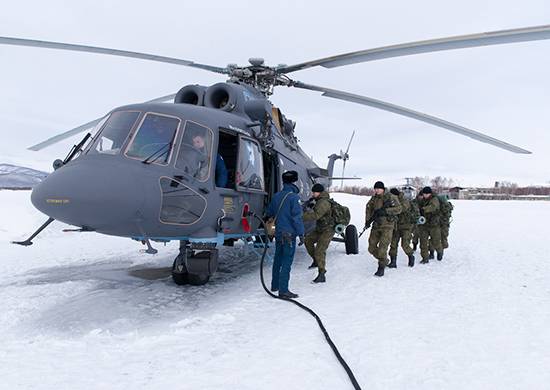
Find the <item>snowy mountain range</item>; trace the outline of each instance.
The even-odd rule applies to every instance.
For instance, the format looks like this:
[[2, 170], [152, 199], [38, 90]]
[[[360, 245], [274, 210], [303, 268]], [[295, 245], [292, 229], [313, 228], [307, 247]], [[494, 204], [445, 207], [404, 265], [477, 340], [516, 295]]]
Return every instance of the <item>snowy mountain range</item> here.
[[45, 172], [10, 164], [0, 163], [0, 189], [28, 189], [32, 188], [43, 180], [48, 174]]

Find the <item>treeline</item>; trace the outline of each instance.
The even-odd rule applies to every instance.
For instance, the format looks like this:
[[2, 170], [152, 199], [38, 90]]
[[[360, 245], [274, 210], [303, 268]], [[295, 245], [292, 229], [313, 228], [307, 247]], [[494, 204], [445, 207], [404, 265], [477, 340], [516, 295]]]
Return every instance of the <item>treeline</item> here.
[[[407, 184], [412, 186], [419, 190], [426, 186], [430, 186], [435, 191], [441, 193], [447, 193], [453, 188], [458, 187], [461, 189], [467, 189], [473, 193], [481, 193], [504, 194], [512, 196], [525, 196], [529, 195], [542, 196], [550, 196], [550, 186], [525, 186], [521, 187], [516, 183], [505, 181], [496, 181], [493, 187], [459, 187], [454, 179], [441, 176], [437, 176], [432, 178], [428, 176], [417, 176], [412, 178], [407, 178]], [[364, 186], [345, 186], [342, 188], [334, 188], [333, 191], [360, 195], [371, 196], [373, 193], [373, 188]]]
[[[420, 190], [421, 189], [426, 186], [431, 186], [436, 192], [440, 192], [443, 190], [447, 190], [455, 185], [455, 180], [445, 177], [439, 176], [432, 178], [428, 176], [422, 177], [418, 176], [416, 177], [407, 179], [407, 184], [412, 186]], [[371, 187], [359, 186], [345, 186], [342, 188], [334, 188], [333, 191], [336, 192], [341, 192], [359, 195], [371, 196], [374, 192]]]

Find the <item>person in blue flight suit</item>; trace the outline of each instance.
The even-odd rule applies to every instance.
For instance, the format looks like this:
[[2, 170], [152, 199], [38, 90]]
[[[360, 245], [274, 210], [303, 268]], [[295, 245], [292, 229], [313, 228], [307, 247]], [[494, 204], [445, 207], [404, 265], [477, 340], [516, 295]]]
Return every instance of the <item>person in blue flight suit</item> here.
[[272, 272], [271, 292], [278, 291], [279, 297], [284, 299], [295, 298], [299, 296], [289, 290], [289, 285], [290, 273], [296, 247], [296, 238], [299, 237], [299, 245], [303, 245], [304, 227], [302, 217], [302, 208], [300, 205], [299, 188], [294, 184], [298, 179], [298, 174], [295, 170], [282, 173], [283, 189], [275, 194], [267, 208], [266, 215], [275, 219], [276, 228], [275, 233], [276, 248]]

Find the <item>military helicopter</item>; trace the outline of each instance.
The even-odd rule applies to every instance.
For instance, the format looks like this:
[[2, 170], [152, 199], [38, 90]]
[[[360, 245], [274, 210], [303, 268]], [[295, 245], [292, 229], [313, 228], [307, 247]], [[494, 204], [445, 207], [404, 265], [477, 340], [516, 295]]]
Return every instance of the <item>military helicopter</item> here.
[[[308, 199], [313, 182], [331, 183], [335, 161], [348, 158], [347, 153], [331, 154], [326, 168], [319, 167], [301, 148], [295, 135], [295, 124], [268, 100], [275, 87], [282, 86], [320, 92], [324, 96], [380, 109], [421, 121], [515, 153], [531, 153], [522, 148], [439, 118], [393, 104], [368, 97], [305, 83], [289, 78], [290, 73], [318, 66], [329, 68], [401, 56], [464, 48], [549, 39], [550, 26], [539, 26], [407, 43], [347, 53], [291, 65], [267, 66], [262, 58], [251, 58], [247, 66], [229, 65], [223, 68], [176, 58], [98, 47], [7, 37], [0, 37], [0, 44], [65, 50], [127, 57], [193, 67], [227, 76], [227, 81], [208, 86], [186, 85], [176, 93], [146, 102], [116, 108], [103, 117], [51, 138], [29, 149], [39, 150], [94, 127], [69, 153], [65, 159], [54, 161], [54, 172], [33, 190], [31, 199], [34, 206], [50, 218], [32, 235], [18, 245], [32, 245], [32, 239], [55, 219], [77, 227], [76, 231], [90, 231], [135, 239], [147, 245], [147, 253], [156, 253], [150, 242], [180, 241], [180, 251], [173, 264], [172, 277], [177, 284], [205, 284], [218, 267], [218, 246], [260, 235], [259, 223], [251, 217], [251, 212], [261, 216], [272, 195], [281, 188], [280, 174], [287, 170], [298, 170], [302, 200]], [[357, 240], [357, 230], [349, 225], [348, 240]], [[173, 98], [173, 104], [160, 103]], [[221, 167], [220, 158], [225, 166], [225, 175]]]

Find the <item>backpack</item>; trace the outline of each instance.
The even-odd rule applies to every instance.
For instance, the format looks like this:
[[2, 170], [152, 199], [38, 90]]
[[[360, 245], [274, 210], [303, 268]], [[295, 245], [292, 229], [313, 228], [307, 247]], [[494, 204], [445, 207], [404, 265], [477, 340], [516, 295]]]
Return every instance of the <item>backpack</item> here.
[[443, 220], [449, 221], [452, 215], [452, 212], [454, 208], [452, 204], [445, 195], [439, 195], [437, 196], [440, 202], [440, 216], [441, 216]]
[[346, 226], [350, 223], [351, 217], [350, 213], [349, 208], [341, 205], [332, 199], [329, 199], [331, 206], [331, 213], [334, 224], [334, 226], [338, 225], [342, 225]]

